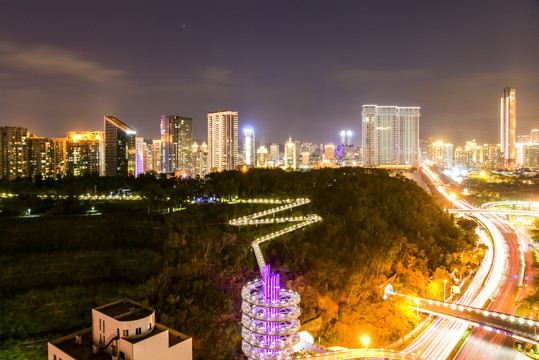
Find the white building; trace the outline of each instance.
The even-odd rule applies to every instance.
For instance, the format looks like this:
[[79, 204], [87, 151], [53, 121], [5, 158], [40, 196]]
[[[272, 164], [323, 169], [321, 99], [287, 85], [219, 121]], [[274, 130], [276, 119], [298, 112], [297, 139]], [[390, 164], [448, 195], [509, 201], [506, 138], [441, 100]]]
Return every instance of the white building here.
[[255, 135], [253, 129], [244, 129], [243, 155], [243, 165], [254, 166], [256, 165], [255, 146]]
[[211, 171], [215, 171], [234, 170], [236, 165], [238, 165], [238, 111], [218, 111], [208, 113], [208, 155], [209, 167]]
[[52, 341], [48, 343], [48, 360], [84, 360], [88, 359], [105, 360], [150, 360], [154, 359], [171, 360], [192, 360], [192, 339], [188, 336], [166, 327], [155, 322], [155, 311], [146, 306], [128, 299], [124, 299], [92, 309], [92, 327]]
[[390, 165], [418, 165], [419, 161], [419, 127], [420, 107], [414, 107], [382, 106], [372, 105], [364, 105], [362, 115], [362, 131], [363, 165], [367, 166]]

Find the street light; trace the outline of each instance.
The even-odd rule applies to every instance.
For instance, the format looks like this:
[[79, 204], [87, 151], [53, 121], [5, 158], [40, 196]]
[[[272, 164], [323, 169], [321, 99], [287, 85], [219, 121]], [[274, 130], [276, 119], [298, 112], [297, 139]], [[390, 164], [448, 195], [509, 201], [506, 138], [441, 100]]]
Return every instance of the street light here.
[[361, 338], [361, 341], [365, 348], [366, 351], [368, 345], [370, 342], [370, 341], [369, 337], [365, 336]]

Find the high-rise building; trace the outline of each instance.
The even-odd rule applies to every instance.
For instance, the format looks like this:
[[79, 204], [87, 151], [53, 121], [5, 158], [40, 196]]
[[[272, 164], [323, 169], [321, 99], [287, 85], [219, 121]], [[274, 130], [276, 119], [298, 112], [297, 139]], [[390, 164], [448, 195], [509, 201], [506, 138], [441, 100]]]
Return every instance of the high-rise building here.
[[335, 147], [333, 143], [329, 143], [331, 144], [325, 145], [324, 158], [325, 161], [333, 165], [334, 164], [336, 159], [335, 156]]
[[63, 177], [66, 172], [66, 149], [67, 137], [61, 138], [54, 138], [54, 154], [55, 158], [54, 160], [55, 168], [54, 172], [56, 177]]
[[234, 170], [238, 162], [238, 111], [218, 111], [208, 113], [208, 149], [209, 165], [210, 171], [215, 171]]
[[517, 141], [515, 142], [523, 144], [524, 143], [530, 143], [531, 141], [531, 135], [517, 135]]
[[150, 162], [151, 162], [152, 171], [157, 174], [161, 174], [163, 172], [162, 161], [162, 144], [161, 140], [156, 140], [154, 139], [151, 146], [150, 158], [151, 158]]
[[44, 179], [47, 178], [54, 178], [56, 174], [55, 169], [55, 148], [54, 139], [34, 136], [32, 135], [27, 138], [28, 145], [29, 175], [33, 178], [40, 177]]
[[278, 166], [280, 161], [280, 149], [279, 144], [275, 143], [273, 143], [270, 145], [269, 154], [269, 161], [271, 162], [271, 166], [274, 167]]
[[243, 165], [252, 166], [256, 165], [255, 158], [256, 160], [255, 153], [255, 135], [253, 129], [244, 129], [243, 155]]
[[103, 136], [103, 132], [99, 131], [94, 132], [68, 132], [66, 142], [66, 160], [65, 171], [66, 175], [79, 176], [86, 174], [92, 174], [103, 175], [103, 149], [104, 145]]
[[539, 143], [539, 129], [533, 129], [531, 130], [530, 139], [531, 137], [530, 141], [535, 144]]
[[362, 132], [363, 164], [367, 166], [390, 165], [418, 165], [419, 161], [419, 127], [420, 107], [414, 107], [382, 106], [372, 105], [364, 105], [362, 115]]
[[135, 162], [135, 177], [138, 177], [140, 175], [145, 173], [144, 166], [144, 138], [142, 137], [136, 137], [135, 140], [136, 159]]
[[450, 169], [453, 167], [454, 161], [454, 148], [453, 144], [449, 143], [446, 143], [442, 145], [442, 149], [441, 166], [443, 169]]
[[104, 116], [105, 140], [105, 176], [134, 176], [136, 169], [136, 148], [135, 143], [136, 131], [131, 128], [113, 116]]
[[268, 162], [269, 158], [268, 153], [268, 149], [263, 145], [262, 145], [258, 148], [257, 153], [257, 167], [259, 167], [263, 168], [268, 166]]
[[12, 180], [19, 177], [22, 178], [29, 176], [28, 151], [28, 145], [27, 141], [28, 133], [27, 128], [20, 127], [3, 126], [5, 127], [0, 127], [0, 179], [7, 179]]
[[177, 171], [188, 171], [192, 165], [192, 147], [193, 143], [192, 124], [192, 118], [173, 115], [163, 115], [161, 118], [161, 133], [162, 155], [161, 161], [162, 163], [162, 172], [167, 173], [173, 173]]
[[92, 327], [85, 329], [64, 337], [59, 338], [48, 343], [48, 359], [53, 360], [120, 359], [165, 359], [192, 360], [192, 338], [186, 335], [155, 322], [156, 315], [154, 309], [128, 299], [122, 299], [117, 301], [92, 309]]
[[285, 142], [284, 147], [284, 168], [288, 170], [295, 170], [296, 168], [296, 146], [294, 142], [293, 142], [290, 137], [289, 140]]
[[533, 144], [527, 144], [524, 148], [524, 166], [528, 167], [529, 168], [539, 168], [539, 144], [535, 143], [531, 143]]
[[516, 152], [515, 148], [516, 138], [516, 90], [507, 86], [503, 91], [503, 95], [501, 99], [501, 130], [500, 132], [501, 136], [500, 140], [501, 150], [504, 156], [504, 168], [515, 168]]
[[200, 146], [195, 142], [192, 147], [192, 157], [193, 161], [192, 172], [192, 176], [194, 177], [198, 176], [203, 177], [208, 173], [208, 146], [204, 141]]
[[151, 160], [151, 154], [152, 140], [150, 139], [144, 139], [143, 143], [142, 168], [142, 173], [144, 174], [148, 172], [153, 172], [153, 170]]

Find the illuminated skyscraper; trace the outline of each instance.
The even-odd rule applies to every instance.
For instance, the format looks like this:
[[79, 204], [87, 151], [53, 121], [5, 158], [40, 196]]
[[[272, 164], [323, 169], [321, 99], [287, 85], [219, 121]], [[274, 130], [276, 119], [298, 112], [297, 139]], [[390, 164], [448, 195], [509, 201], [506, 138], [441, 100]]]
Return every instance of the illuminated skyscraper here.
[[28, 162], [28, 146], [27, 139], [28, 135], [27, 128], [21, 127], [14, 127], [6, 126], [4, 127], [0, 127], [0, 178], [12, 180], [19, 177], [23, 178], [28, 176], [29, 165]]
[[193, 143], [192, 126], [192, 118], [173, 115], [163, 115], [161, 118], [161, 133], [162, 155], [162, 173], [173, 173], [177, 171], [185, 171], [190, 169], [192, 165], [192, 147]]
[[105, 138], [105, 176], [134, 176], [136, 168], [136, 152], [135, 143], [136, 131], [131, 128], [113, 116], [104, 116]]
[[269, 154], [269, 160], [271, 164], [272, 167], [274, 167], [278, 166], [280, 159], [280, 153], [279, 144], [275, 143], [273, 143], [270, 145]]
[[256, 165], [255, 158], [256, 160], [255, 151], [255, 135], [253, 129], [244, 129], [244, 133], [243, 154], [243, 165], [254, 166]]
[[54, 178], [56, 174], [55, 171], [55, 139], [33, 136], [34, 135], [28, 137], [27, 142], [28, 142], [29, 176], [34, 178], [39, 177], [44, 178]]
[[192, 147], [192, 157], [193, 161], [192, 174], [193, 177], [197, 176], [204, 177], [208, 172], [208, 147], [204, 141], [200, 146], [195, 142]]
[[238, 111], [219, 111], [208, 113], [208, 151], [210, 171], [215, 171], [234, 170], [238, 162]]
[[145, 172], [144, 169], [144, 138], [140, 137], [136, 137], [135, 140], [136, 159], [135, 162], [135, 177], [137, 177]]
[[259, 167], [263, 168], [268, 166], [268, 149], [263, 145], [262, 145], [258, 148], [257, 153], [257, 167]]
[[157, 140], [154, 139], [151, 146], [151, 150], [149, 155], [152, 169], [153, 172], [157, 174], [161, 174], [163, 169], [162, 164], [162, 144], [161, 140], [157, 139]]
[[418, 165], [419, 161], [419, 107], [408, 107], [364, 105], [362, 115], [362, 134], [363, 162], [364, 166], [393, 165]]
[[296, 168], [296, 146], [294, 142], [293, 142], [290, 137], [289, 140], [285, 142], [284, 147], [284, 161], [285, 169], [290, 170], [295, 170]]
[[66, 142], [66, 167], [65, 171], [67, 175], [76, 176], [87, 174], [94, 174], [103, 175], [103, 148], [104, 144], [103, 139], [103, 132], [97, 131], [95, 132], [68, 132]]
[[507, 86], [503, 91], [503, 96], [501, 99], [501, 132], [500, 130], [501, 137], [500, 139], [501, 151], [504, 157], [504, 168], [514, 168], [515, 165], [516, 155], [515, 145], [516, 141], [516, 90]]
[[334, 164], [336, 159], [335, 156], [335, 147], [333, 143], [329, 143], [331, 144], [325, 145], [324, 149], [324, 160], [329, 163]]

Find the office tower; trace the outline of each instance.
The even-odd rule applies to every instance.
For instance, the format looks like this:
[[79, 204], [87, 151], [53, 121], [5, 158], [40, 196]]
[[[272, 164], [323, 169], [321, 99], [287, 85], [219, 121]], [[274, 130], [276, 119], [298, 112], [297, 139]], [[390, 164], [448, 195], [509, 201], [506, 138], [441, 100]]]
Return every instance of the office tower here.
[[285, 142], [284, 147], [284, 168], [288, 170], [295, 170], [296, 168], [296, 146], [294, 142], [293, 142], [290, 137], [289, 140]]
[[517, 139], [516, 143], [520, 143], [521, 144], [526, 143], [530, 143], [531, 141], [531, 135], [517, 135]]
[[148, 172], [153, 172], [153, 170], [151, 162], [151, 154], [152, 140], [150, 139], [145, 139], [143, 140], [142, 161], [142, 173], [144, 174]]
[[342, 145], [346, 144], [346, 131], [344, 130], [343, 129], [340, 133], [340, 144]]
[[252, 166], [256, 166], [255, 159], [255, 135], [253, 129], [244, 129], [244, 133], [243, 154], [243, 165]]
[[310, 166], [310, 152], [302, 152], [301, 157], [302, 159], [301, 164], [301, 168], [304, 169], [308, 169]]
[[54, 139], [41, 137], [37, 137], [32, 135], [27, 138], [28, 148], [28, 161], [29, 165], [28, 174], [33, 178], [40, 177], [44, 179], [47, 178], [55, 178], [55, 148]]
[[192, 157], [193, 161], [192, 172], [192, 176], [196, 177], [197, 176], [203, 177], [209, 173], [208, 168], [208, 146], [204, 141], [200, 146], [195, 142], [192, 147]]
[[27, 139], [28, 135], [27, 128], [20, 127], [3, 126], [5, 127], [0, 127], [0, 179], [7, 179], [12, 180], [19, 177], [22, 178], [29, 176], [28, 151], [28, 146]]
[[273, 167], [275, 167], [279, 165], [280, 161], [280, 153], [279, 144], [275, 143], [273, 143], [270, 145], [269, 154], [269, 160], [272, 164]]
[[325, 161], [330, 163], [333, 164], [334, 164], [336, 159], [335, 156], [335, 147], [332, 142], [331, 144], [325, 145], [324, 156]]
[[515, 151], [516, 135], [516, 90], [507, 86], [503, 91], [503, 96], [501, 99], [501, 136], [500, 140], [501, 150], [504, 156], [504, 168], [514, 168], [516, 155]]
[[382, 106], [372, 105], [364, 105], [362, 115], [362, 130], [363, 164], [367, 166], [390, 165], [418, 165], [419, 161], [419, 127], [420, 107], [414, 107]]
[[103, 132], [97, 131], [95, 132], [68, 132], [66, 142], [66, 160], [65, 171], [66, 175], [77, 176], [88, 174], [92, 174], [103, 175], [103, 152], [104, 145], [103, 136]]
[[218, 111], [208, 113], [208, 149], [209, 165], [210, 171], [215, 171], [234, 170], [238, 162], [238, 111]]
[[104, 148], [105, 150], [105, 176], [134, 176], [136, 168], [136, 152], [135, 143], [136, 131], [129, 127], [124, 123], [112, 116], [104, 116], [105, 138]]
[[539, 143], [539, 129], [533, 129], [531, 130], [530, 139], [531, 137], [530, 141], [535, 144]]
[[162, 149], [161, 164], [163, 173], [173, 173], [177, 171], [188, 171], [192, 165], [192, 147], [193, 143], [192, 126], [192, 118], [173, 115], [162, 115], [161, 120], [161, 143]]
[[269, 157], [268, 150], [264, 145], [262, 145], [258, 148], [257, 153], [257, 167], [261, 167], [263, 168], [268, 166]]
[[66, 360], [113, 359], [117, 360], [134, 359], [165, 359], [192, 360], [192, 338], [186, 335], [155, 322], [156, 317], [155, 310], [143, 304], [125, 298], [114, 302], [94, 308], [91, 312], [91, 327], [48, 342], [48, 360]]
[[144, 164], [143, 160], [144, 156], [144, 138], [140, 137], [136, 137], [135, 140], [135, 149], [136, 153], [135, 168], [135, 177], [137, 177], [145, 172], [144, 169]]
[[460, 166], [466, 168], [480, 168], [483, 164], [483, 148], [474, 141], [467, 141], [465, 146], [458, 146], [455, 150], [454, 157], [455, 165]]

